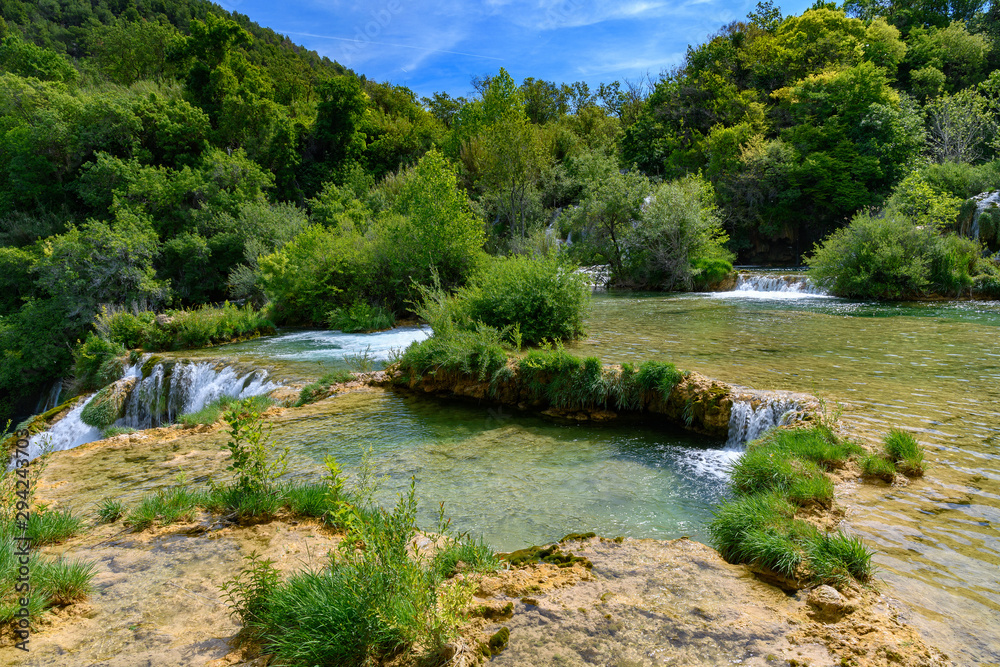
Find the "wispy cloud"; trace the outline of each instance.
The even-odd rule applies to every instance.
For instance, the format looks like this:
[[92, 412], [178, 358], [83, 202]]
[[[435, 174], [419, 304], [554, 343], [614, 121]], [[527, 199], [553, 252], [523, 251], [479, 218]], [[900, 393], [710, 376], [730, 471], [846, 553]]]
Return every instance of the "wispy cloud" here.
[[[563, 83], [584, 79], [590, 84], [657, 73], [682, 62], [688, 44], [698, 44], [725, 24], [750, 12], [756, 0], [727, 3], [717, 0], [499, 0], [369, 0], [365, 3], [345, 0], [302, 0], [293, 4], [261, 0], [237, 0], [240, 12], [371, 78], [409, 85], [420, 96], [443, 90], [456, 94], [468, 93], [470, 76], [494, 72], [502, 65], [518, 80], [529, 76]], [[801, 13], [813, 0], [785, 1], [781, 4], [786, 13]]]

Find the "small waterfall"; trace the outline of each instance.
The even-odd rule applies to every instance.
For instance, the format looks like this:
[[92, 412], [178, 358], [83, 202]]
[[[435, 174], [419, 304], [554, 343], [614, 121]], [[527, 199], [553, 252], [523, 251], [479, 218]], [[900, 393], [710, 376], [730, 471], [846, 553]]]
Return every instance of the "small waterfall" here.
[[36, 407], [35, 414], [41, 414], [59, 405], [59, 401], [63, 388], [63, 383], [61, 379], [54, 383], [49, 392], [41, 397]]
[[805, 294], [822, 295], [826, 294], [823, 290], [815, 286], [807, 277], [799, 275], [769, 275], [741, 273], [733, 290], [737, 292], [777, 292], [795, 294]]
[[241, 375], [231, 366], [220, 367], [209, 362], [182, 362], [156, 364], [143, 379], [142, 362], [126, 369], [125, 377], [135, 376], [141, 378], [129, 396], [125, 409], [125, 415], [115, 425], [140, 429], [144, 429], [171, 423], [183, 414], [200, 410], [210, 403], [224, 396], [241, 399], [268, 393], [277, 388], [278, 384], [267, 380], [267, 371], [257, 370]]
[[799, 402], [788, 399], [763, 400], [755, 409], [752, 402], [747, 400], [734, 402], [732, 406], [726, 448], [740, 448], [746, 443], [757, 439], [772, 428], [788, 424], [795, 420], [796, 413], [803, 409]]
[[[146, 429], [171, 423], [182, 414], [198, 411], [213, 401], [225, 396], [241, 399], [269, 393], [278, 387], [278, 383], [267, 381], [267, 371], [255, 370], [241, 375], [232, 367], [203, 362], [180, 361], [160, 363], [152, 367], [144, 378], [143, 362], [125, 368], [122, 379], [133, 377], [138, 378], [126, 401], [123, 416], [115, 422], [114, 426]], [[80, 419], [83, 409], [97, 394], [93, 394], [73, 408], [51, 428], [30, 438], [29, 455], [33, 459], [45, 450], [58, 451], [67, 450], [102, 438], [102, 430], [88, 425]]]
[[83, 423], [80, 416], [85, 406], [93, 399], [92, 395], [74, 407], [59, 421], [49, 430], [30, 437], [29, 441], [28, 454], [29, 459], [34, 459], [46, 451], [61, 451], [70, 449], [101, 438], [101, 430]]
[[976, 209], [973, 214], [968, 232], [970, 237], [974, 239], [978, 239], [980, 235], [980, 219], [983, 212], [989, 209], [995, 209], [1000, 208], [1000, 190], [996, 191], [986, 192], [975, 196], [971, 198], [976, 204]]

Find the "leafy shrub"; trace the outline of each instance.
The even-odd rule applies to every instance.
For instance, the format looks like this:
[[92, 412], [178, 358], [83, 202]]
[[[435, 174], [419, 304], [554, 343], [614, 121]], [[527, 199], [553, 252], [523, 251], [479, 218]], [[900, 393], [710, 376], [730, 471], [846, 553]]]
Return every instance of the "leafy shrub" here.
[[625, 286], [667, 290], [690, 290], [694, 285], [695, 274], [694, 263], [700, 260], [717, 269], [722, 266], [712, 260], [729, 262], [733, 256], [723, 247], [728, 238], [722, 228], [721, 218], [715, 213], [714, 193], [711, 184], [699, 177], [690, 176], [679, 180], [664, 183], [658, 186], [635, 225], [625, 228], [622, 269], [613, 276], [613, 281]]
[[167, 310], [159, 320], [154, 312], [147, 311], [104, 308], [95, 318], [95, 327], [99, 338], [110, 344], [131, 348], [141, 347], [150, 351], [190, 349], [228, 342], [238, 339], [274, 332], [274, 324], [261, 312], [248, 305], [242, 307], [226, 302], [221, 306], [204, 305], [190, 310]]
[[224, 418], [229, 426], [229, 440], [226, 446], [230, 452], [232, 461], [226, 470], [233, 470], [235, 477], [234, 487], [239, 491], [258, 494], [275, 495], [275, 482], [287, 469], [288, 447], [277, 449], [271, 442], [271, 426], [265, 424], [261, 417], [261, 411], [250, 401], [241, 401], [231, 405]]
[[330, 311], [327, 317], [327, 323], [333, 329], [338, 329], [345, 333], [369, 332], [383, 330], [392, 328], [395, 323], [395, 318], [391, 312], [380, 306], [373, 306], [363, 301], [358, 301], [347, 307], [342, 307]]
[[95, 389], [106, 385], [120, 377], [124, 367], [121, 360], [126, 354], [126, 348], [119, 343], [110, 341], [93, 334], [88, 334], [84, 342], [74, 350], [74, 373], [78, 388], [82, 390]]
[[470, 279], [470, 285], [455, 295], [462, 318], [472, 322], [479, 322], [498, 329], [510, 326], [518, 326], [524, 344], [535, 345], [545, 340], [574, 340], [583, 334], [583, 317], [588, 301], [587, 281], [584, 275], [575, 272], [575, 266], [552, 255], [541, 257], [522, 256], [492, 259]]
[[896, 210], [890, 208], [881, 217], [868, 212], [859, 213], [848, 226], [838, 230], [816, 247], [806, 262], [811, 268], [811, 278], [838, 296], [861, 298], [901, 299], [928, 293], [956, 293], [971, 286], [972, 278], [980, 261], [978, 245], [974, 242], [951, 234], [940, 235], [931, 225], [919, 226]]

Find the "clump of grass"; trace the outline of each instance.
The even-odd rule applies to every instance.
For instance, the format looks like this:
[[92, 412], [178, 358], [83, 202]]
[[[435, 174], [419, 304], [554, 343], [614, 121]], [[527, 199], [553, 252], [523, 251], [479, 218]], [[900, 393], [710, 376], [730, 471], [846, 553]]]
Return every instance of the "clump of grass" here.
[[896, 429], [892, 429], [884, 440], [885, 453], [895, 463], [898, 470], [908, 476], [922, 476], [926, 468], [923, 451], [916, 439], [909, 433]]
[[60, 559], [40, 559], [37, 566], [32, 571], [33, 582], [47, 595], [51, 603], [63, 605], [85, 599], [93, 590], [91, 582], [95, 574], [95, 564], [91, 561]]
[[136, 429], [129, 427], [112, 427], [114, 426], [103, 429], [101, 438], [106, 439], [122, 435], [135, 433]]
[[870, 454], [863, 457], [860, 461], [861, 470], [864, 476], [877, 478], [888, 482], [892, 482], [897, 472], [895, 463], [878, 454]]
[[858, 536], [849, 536], [839, 532], [834, 534], [818, 534], [805, 544], [813, 579], [819, 583], [838, 584], [847, 583], [851, 577], [862, 582], [870, 581], [874, 573], [874, 567], [871, 562], [872, 553]]
[[733, 468], [730, 485], [736, 497], [717, 508], [709, 529], [713, 544], [728, 562], [750, 564], [794, 582], [844, 584], [852, 577], [863, 582], [869, 580], [872, 572], [871, 553], [859, 538], [837, 533], [823, 534], [810, 524], [794, 518], [798, 508], [817, 503], [828, 508], [833, 502], [833, 483], [823, 470], [841, 466], [846, 459], [857, 456], [863, 449], [852, 443], [839, 441], [827, 427], [818, 425], [808, 429], [775, 429], [763, 438], [750, 444]]
[[892, 482], [897, 472], [912, 477], [922, 476], [926, 469], [926, 465], [922, 448], [912, 435], [899, 429], [893, 429], [884, 437], [882, 452], [869, 454], [861, 459], [861, 466], [863, 475], [878, 478], [888, 482]]
[[327, 322], [331, 329], [338, 329], [345, 333], [365, 333], [389, 329], [395, 325], [395, 317], [391, 311], [381, 306], [373, 306], [360, 300], [348, 307], [337, 308], [329, 312], [327, 316]]
[[349, 382], [354, 379], [354, 373], [346, 369], [343, 369], [324, 374], [317, 382], [304, 386], [300, 392], [299, 398], [295, 405], [297, 407], [311, 403], [326, 397], [330, 394], [330, 388], [334, 385]]
[[324, 484], [297, 483], [286, 486], [283, 492], [283, 502], [293, 514], [304, 516], [320, 518], [327, 516], [334, 508], [337, 498], [331, 498], [329, 488]]
[[27, 534], [36, 545], [53, 544], [63, 541], [77, 534], [83, 526], [83, 520], [79, 517], [75, 516], [68, 510], [57, 511], [44, 509], [31, 513], [27, 525]]
[[180, 486], [167, 489], [163, 489], [145, 497], [125, 515], [125, 522], [138, 532], [154, 525], [167, 525], [180, 521], [188, 521], [193, 519], [198, 509], [209, 504], [207, 493], [202, 491], [194, 491], [185, 486]]
[[404, 374], [418, 378], [428, 374], [432, 375], [442, 371], [473, 376], [480, 381], [492, 379], [497, 372], [507, 365], [508, 352], [514, 349], [509, 340], [510, 329], [500, 330], [480, 324], [473, 330], [447, 330], [439, 332], [435, 331], [435, 335], [422, 341], [412, 343], [404, 352], [399, 363]]
[[99, 525], [100, 524], [112, 523], [123, 517], [127, 511], [125, 504], [120, 500], [115, 498], [107, 497], [98, 502], [96, 512]]
[[178, 422], [187, 426], [195, 426], [203, 424], [209, 425], [217, 423], [232, 406], [239, 403], [258, 412], [262, 412], [274, 404], [274, 400], [268, 395], [259, 395], [240, 400], [234, 397], [224, 396], [214, 400], [198, 411], [178, 416]]
[[496, 558], [484, 545], [459, 538], [432, 559], [411, 555], [408, 546], [415, 531], [416, 501], [412, 484], [409, 493], [403, 496], [392, 511], [369, 505], [342, 504], [349, 533], [325, 569], [298, 573], [276, 586], [266, 564], [256, 563], [225, 585], [234, 615], [249, 618], [251, 627], [267, 651], [274, 653], [282, 664], [377, 664], [392, 654], [418, 644], [431, 655], [456, 635], [463, 618], [460, 612], [472, 598], [472, 587], [466, 582], [454, 582], [444, 587], [443, 570], [453, 569], [459, 560], [478, 568], [496, 568]]

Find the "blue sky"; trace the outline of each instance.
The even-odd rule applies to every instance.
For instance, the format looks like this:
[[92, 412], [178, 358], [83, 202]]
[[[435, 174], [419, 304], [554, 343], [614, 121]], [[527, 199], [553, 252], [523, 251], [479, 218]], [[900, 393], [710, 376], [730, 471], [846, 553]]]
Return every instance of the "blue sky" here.
[[[598, 83], [652, 76], [681, 62], [688, 44], [700, 43], [726, 23], [743, 17], [756, 6], [756, 0], [726, 3], [715, 0], [634, 0], [585, 2], [581, 0], [491, 0], [464, 3], [457, 0], [372, 0], [366, 3], [337, 0], [298, 0], [287, 3], [264, 0], [230, 0], [219, 2], [224, 7], [249, 16], [253, 20], [372, 79], [408, 86], [422, 97], [441, 90], [456, 96], [471, 94], [470, 77], [506, 69], [519, 84], [527, 76], [563, 83], [586, 81], [595, 91]], [[779, 5], [785, 15], [802, 13], [813, 2], [800, 0]]]

